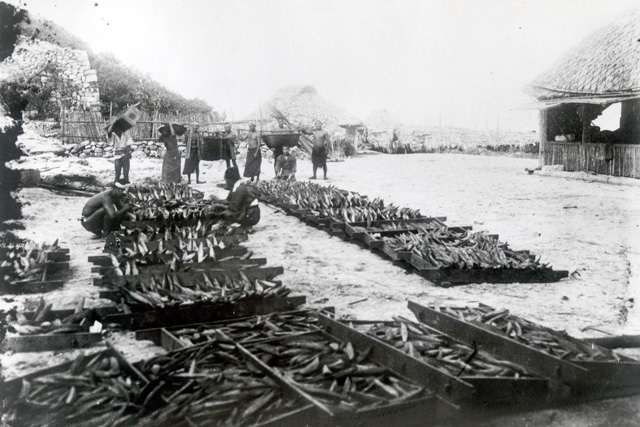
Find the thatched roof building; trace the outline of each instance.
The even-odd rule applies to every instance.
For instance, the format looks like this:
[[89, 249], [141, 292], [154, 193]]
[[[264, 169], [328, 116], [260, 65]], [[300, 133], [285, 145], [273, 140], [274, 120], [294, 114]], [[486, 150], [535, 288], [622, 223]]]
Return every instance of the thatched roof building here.
[[[565, 170], [593, 172], [603, 174], [640, 178], [640, 9], [634, 9], [618, 16], [614, 21], [596, 31], [560, 59], [556, 64], [533, 81], [527, 90], [537, 98], [540, 110], [540, 160], [542, 165], [563, 165]], [[606, 108], [615, 103], [621, 103], [620, 128], [614, 131], [602, 131], [592, 123]]]
[[283, 113], [294, 126], [299, 124], [311, 127], [317, 119], [322, 122], [325, 128], [333, 130], [338, 129], [340, 125], [352, 125], [361, 124], [360, 120], [343, 109], [331, 103], [319, 95], [315, 87], [312, 86], [294, 85], [281, 88], [259, 108], [262, 111], [257, 111], [250, 115], [248, 119], [256, 120], [261, 118], [268, 119], [273, 107]]
[[534, 80], [531, 84], [531, 93], [540, 100], [572, 97], [595, 96], [608, 96], [640, 94], [640, 9], [636, 9], [621, 15], [614, 21], [594, 32], [564, 56], [551, 68]]
[[395, 117], [386, 109], [373, 111], [367, 118], [365, 118], [364, 122], [368, 127], [379, 128], [391, 128], [401, 124], [401, 121]]

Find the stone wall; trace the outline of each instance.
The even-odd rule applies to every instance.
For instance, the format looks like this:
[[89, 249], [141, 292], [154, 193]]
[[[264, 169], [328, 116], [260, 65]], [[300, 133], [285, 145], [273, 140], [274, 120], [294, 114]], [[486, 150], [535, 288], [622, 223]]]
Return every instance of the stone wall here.
[[47, 86], [53, 89], [51, 93], [50, 101], [70, 109], [99, 109], [100, 104], [97, 72], [91, 68], [87, 51], [58, 46], [48, 42], [35, 39], [28, 39], [21, 35], [12, 55], [2, 63], [2, 69], [0, 74], [11, 77], [35, 78], [43, 87]]
[[[77, 156], [81, 158], [94, 157], [98, 157], [113, 158], [113, 148], [112, 144], [102, 141], [85, 141], [65, 148], [68, 155]], [[152, 141], [135, 141], [132, 147], [132, 157], [137, 158], [161, 158], [164, 154], [164, 144], [160, 142], [151, 140]], [[182, 142], [178, 149], [184, 154], [186, 148]]]

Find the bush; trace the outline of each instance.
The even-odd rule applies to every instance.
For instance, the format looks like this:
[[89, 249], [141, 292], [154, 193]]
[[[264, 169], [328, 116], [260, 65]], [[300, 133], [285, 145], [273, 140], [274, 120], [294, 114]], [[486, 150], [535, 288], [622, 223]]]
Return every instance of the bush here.
[[118, 60], [111, 54], [96, 54], [89, 53], [92, 67], [97, 71], [100, 94], [102, 105], [102, 115], [109, 116], [110, 103], [113, 103], [113, 111], [122, 111], [128, 106], [139, 102], [142, 110], [150, 112], [155, 111], [166, 113], [189, 114], [193, 113], [208, 114], [213, 110], [205, 101], [197, 98], [193, 99], [187, 99], [180, 95], [169, 90], [143, 73], [130, 68]]

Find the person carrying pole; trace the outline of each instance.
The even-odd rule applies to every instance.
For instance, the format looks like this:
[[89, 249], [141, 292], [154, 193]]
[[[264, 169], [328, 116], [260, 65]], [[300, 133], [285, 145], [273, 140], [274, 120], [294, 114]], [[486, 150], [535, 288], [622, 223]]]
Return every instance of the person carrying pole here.
[[162, 182], [167, 183], [181, 183], [180, 164], [180, 159], [181, 157], [176, 136], [176, 132], [172, 123], [167, 124], [169, 125], [160, 127], [159, 132], [160, 134], [159, 141], [163, 143], [166, 151], [163, 157], [162, 176]]
[[236, 133], [232, 129], [231, 124], [227, 124], [224, 126], [225, 130], [221, 138], [224, 139], [223, 156], [226, 162], [227, 169], [231, 168], [231, 163], [233, 163], [233, 167], [238, 168], [236, 160], [236, 155], [237, 137]]
[[240, 137], [241, 140], [248, 140], [247, 154], [243, 176], [253, 181], [255, 177], [258, 182], [261, 169], [261, 163], [262, 159], [260, 147], [262, 138], [260, 132], [257, 131], [255, 123], [251, 122], [249, 125], [249, 132], [244, 137]]
[[114, 183], [120, 180], [122, 173], [124, 182], [129, 183], [129, 177], [131, 153], [131, 148], [133, 141], [130, 130], [124, 130], [115, 124], [111, 127], [111, 131], [108, 136], [113, 147], [114, 154], [115, 176]]

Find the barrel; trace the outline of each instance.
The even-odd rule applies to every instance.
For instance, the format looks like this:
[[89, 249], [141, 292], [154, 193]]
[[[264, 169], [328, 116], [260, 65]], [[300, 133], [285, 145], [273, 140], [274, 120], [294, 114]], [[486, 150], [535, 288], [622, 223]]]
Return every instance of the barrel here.
[[221, 160], [223, 157], [223, 148], [225, 140], [222, 138], [217, 137], [205, 136], [203, 139], [202, 149], [200, 153], [200, 159], [206, 161]]
[[291, 132], [287, 131], [283, 132], [277, 131], [270, 132], [262, 132], [262, 138], [266, 146], [271, 149], [287, 146], [290, 147], [294, 147], [298, 145], [300, 137], [300, 133], [296, 132]]

